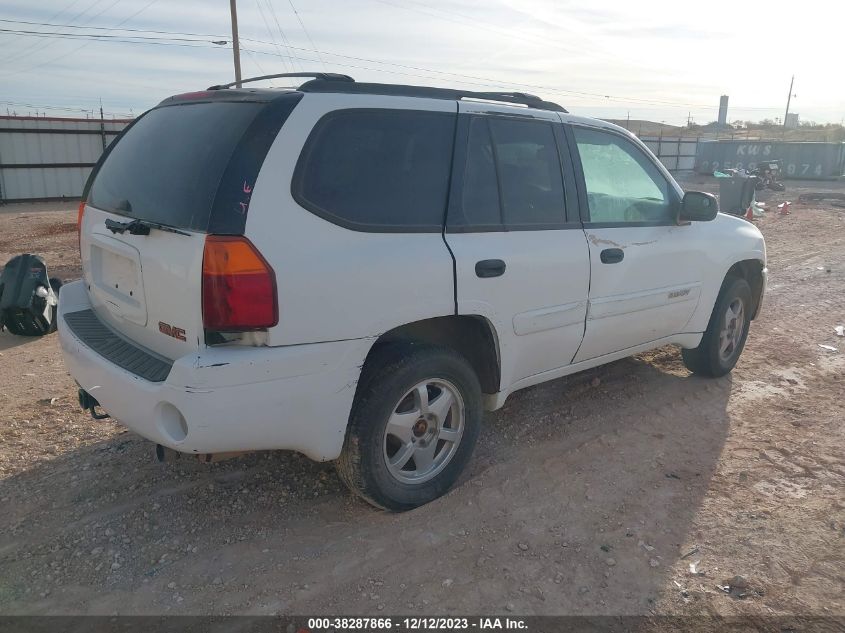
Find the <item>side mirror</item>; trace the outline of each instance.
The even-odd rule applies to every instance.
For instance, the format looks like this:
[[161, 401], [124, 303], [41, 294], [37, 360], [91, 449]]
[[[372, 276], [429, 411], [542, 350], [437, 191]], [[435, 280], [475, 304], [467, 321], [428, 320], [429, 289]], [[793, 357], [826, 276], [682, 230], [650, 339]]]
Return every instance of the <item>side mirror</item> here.
[[717, 198], [713, 194], [695, 191], [689, 191], [684, 194], [681, 204], [679, 216], [679, 222], [682, 223], [694, 221], [709, 221], [714, 220], [719, 210]]

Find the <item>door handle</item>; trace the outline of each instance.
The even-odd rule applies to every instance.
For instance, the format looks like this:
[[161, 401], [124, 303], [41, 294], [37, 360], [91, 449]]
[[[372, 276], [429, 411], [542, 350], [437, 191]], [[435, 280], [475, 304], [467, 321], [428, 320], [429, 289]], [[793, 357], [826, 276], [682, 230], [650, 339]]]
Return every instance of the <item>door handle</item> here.
[[612, 264], [621, 262], [624, 258], [624, 250], [617, 248], [611, 248], [609, 249], [605, 249], [601, 251], [600, 256], [601, 262], [607, 264]]
[[506, 269], [506, 265], [504, 261], [499, 259], [490, 259], [478, 261], [475, 266], [475, 271], [478, 278], [486, 278], [497, 277], [503, 275]]

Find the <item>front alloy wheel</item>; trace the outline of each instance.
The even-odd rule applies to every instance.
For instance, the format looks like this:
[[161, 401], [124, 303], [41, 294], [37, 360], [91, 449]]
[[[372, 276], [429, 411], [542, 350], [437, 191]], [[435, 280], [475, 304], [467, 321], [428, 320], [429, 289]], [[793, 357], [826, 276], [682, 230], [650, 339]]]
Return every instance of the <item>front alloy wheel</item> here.
[[750, 326], [751, 300], [751, 288], [744, 278], [728, 277], [724, 282], [715, 304], [707, 327], [698, 346], [693, 349], [682, 349], [682, 358], [687, 368], [696, 374], [713, 377], [723, 376], [731, 371], [736, 364], [744, 347]]
[[745, 330], [745, 311], [743, 301], [741, 297], [736, 297], [728, 306], [724, 315], [723, 326], [719, 334], [719, 351], [720, 359], [724, 362], [729, 361], [739, 347], [743, 339], [743, 335]]

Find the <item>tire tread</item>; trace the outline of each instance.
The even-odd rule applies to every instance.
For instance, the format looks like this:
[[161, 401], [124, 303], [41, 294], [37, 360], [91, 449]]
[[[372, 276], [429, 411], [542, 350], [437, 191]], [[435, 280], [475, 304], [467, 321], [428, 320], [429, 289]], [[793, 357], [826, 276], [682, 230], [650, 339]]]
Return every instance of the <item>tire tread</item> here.
[[[362, 372], [358, 391], [355, 398], [342, 451], [335, 463], [337, 474], [343, 482], [352, 492], [372, 505], [385, 510], [406, 510], [421, 504], [400, 503], [387, 497], [374, 483], [373, 478], [368, 476], [361, 440], [365, 425], [374, 423], [366, 414], [383, 398], [383, 384], [392, 377], [412, 369], [415, 365], [434, 356], [461, 365], [474, 382], [473, 387], [477, 392], [480, 406], [480, 385], [468, 361], [461, 355], [450, 349], [426, 344], [399, 343], [386, 345], [381, 349], [375, 351], [375, 356], [368, 360]], [[474, 443], [477, 429], [462, 441]], [[436, 495], [445, 493], [451, 482]], [[465, 423], [469, 429], [470, 422], [468, 414]]]

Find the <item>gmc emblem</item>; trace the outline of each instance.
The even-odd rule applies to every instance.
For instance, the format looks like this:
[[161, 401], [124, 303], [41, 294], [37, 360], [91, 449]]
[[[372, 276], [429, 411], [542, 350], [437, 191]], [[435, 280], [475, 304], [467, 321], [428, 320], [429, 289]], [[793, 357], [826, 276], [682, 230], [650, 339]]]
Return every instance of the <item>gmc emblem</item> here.
[[183, 328], [175, 327], [169, 324], [160, 321], [158, 324], [159, 331], [166, 335], [182, 341], [186, 341], [185, 331]]

